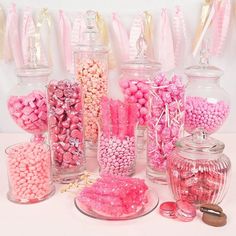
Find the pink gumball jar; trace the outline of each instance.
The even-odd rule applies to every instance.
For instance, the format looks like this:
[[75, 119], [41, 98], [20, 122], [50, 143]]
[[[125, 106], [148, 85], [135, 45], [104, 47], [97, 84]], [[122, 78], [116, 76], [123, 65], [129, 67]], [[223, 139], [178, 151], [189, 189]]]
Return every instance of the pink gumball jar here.
[[220, 141], [208, 136], [203, 130], [198, 130], [193, 134], [177, 141], [175, 148], [167, 160], [167, 170], [169, 185], [176, 200], [180, 199], [194, 204], [198, 206], [205, 203], [219, 204], [223, 199], [229, 187], [231, 164], [230, 160], [223, 152], [225, 145]]
[[204, 131], [209, 134], [216, 132], [223, 124], [227, 118], [230, 112], [230, 101], [229, 96], [225, 90], [219, 85], [220, 78], [223, 74], [222, 70], [216, 67], [209, 65], [208, 58], [205, 58], [204, 52], [202, 52], [201, 57], [200, 64], [195, 66], [188, 67], [185, 72], [188, 78], [188, 82], [186, 88], [186, 99], [185, 122], [185, 130], [189, 133], [193, 133], [196, 129], [200, 128]]
[[47, 113], [46, 94], [45, 87], [47, 83], [49, 76], [51, 72], [50, 68], [38, 64], [35, 52], [34, 38], [32, 36], [30, 39], [30, 54], [31, 54], [29, 62], [25, 67], [16, 70], [18, 80], [16, 85], [11, 89], [7, 103], [9, 113], [12, 118], [20, 128], [29, 133], [33, 134], [31, 141], [44, 141], [43, 135], [47, 130]]

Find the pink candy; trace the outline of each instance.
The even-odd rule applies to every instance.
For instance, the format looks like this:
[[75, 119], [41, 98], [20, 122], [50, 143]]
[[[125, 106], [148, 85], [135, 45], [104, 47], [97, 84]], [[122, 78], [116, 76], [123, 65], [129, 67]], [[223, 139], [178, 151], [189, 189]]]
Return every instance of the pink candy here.
[[207, 100], [209, 99], [198, 97], [194, 97], [188, 96], [186, 100], [185, 126], [185, 130], [190, 133], [192, 133], [195, 129], [200, 128], [201, 128], [207, 133], [212, 133], [219, 129], [222, 125], [226, 119], [229, 113], [230, 109], [229, 110], [229, 105], [223, 101], [213, 102]]
[[51, 167], [50, 152], [48, 146], [38, 143], [31, 142], [31, 143], [18, 144], [8, 148], [6, 152], [8, 156], [8, 170], [10, 189], [8, 196], [9, 196], [10, 200], [21, 203], [32, 203], [37, 202], [43, 200], [49, 196], [54, 190], [52, 183], [51, 176]]
[[96, 181], [92, 186], [86, 187], [81, 191], [77, 197], [80, 203], [84, 205], [88, 209], [100, 214], [104, 216], [109, 216], [116, 217], [133, 214], [141, 210], [143, 206], [147, 203], [147, 199], [146, 192], [148, 188], [144, 181], [140, 179], [136, 178], [122, 177], [106, 175]]
[[77, 83], [73, 83], [69, 81], [52, 81], [48, 86], [48, 93], [49, 115], [49, 127], [50, 143], [54, 161], [57, 170], [60, 174], [60, 171], [72, 169], [77, 167], [76, 171], [80, 168], [84, 167], [83, 123], [82, 122], [82, 108], [81, 93], [79, 85]]
[[166, 160], [167, 156], [171, 153], [174, 147], [175, 142], [180, 136], [182, 129], [184, 121], [184, 87], [179, 77], [178, 78], [175, 74], [170, 81], [164, 75], [160, 75], [152, 82], [150, 89], [149, 97], [150, 105], [150, 111], [147, 124], [148, 130], [148, 145], [147, 150], [148, 166], [154, 171], [165, 172], [166, 168]]
[[79, 61], [77, 68], [77, 79], [82, 86], [83, 92], [83, 101], [85, 133], [85, 140], [91, 141], [93, 142], [97, 142], [98, 129], [97, 124], [98, 120], [100, 116], [100, 105], [102, 97], [107, 94], [107, 75], [106, 66], [101, 63], [100, 61], [87, 59], [87, 60], [83, 62]]
[[138, 119], [139, 125], [146, 125], [147, 116], [148, 110], [148, 86], [146, 81], [140, 80], [130, 80], [124, 79], [120, 81], [120, 85], [125, 96], [125, 100], [128, 102], [132, 103], [136, 103], [138, 108]]
[[14, 120], [21, 128], [30, 133], [36, 134], [40, 134], [45, 132], [47, 129], [47, 112], [46, 97], [44, 93], [40, 91], [33, 91], [27, 95], [21, 96], [11, 96], [8, 101], [8, 109], [10, 113], [10, 114]]

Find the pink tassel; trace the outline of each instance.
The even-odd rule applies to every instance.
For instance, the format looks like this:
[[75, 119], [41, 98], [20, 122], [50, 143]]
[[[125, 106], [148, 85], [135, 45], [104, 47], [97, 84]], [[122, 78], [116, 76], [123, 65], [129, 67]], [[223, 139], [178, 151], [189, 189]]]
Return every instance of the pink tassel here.
[[29, 60], [29, 36], [34, 34], [35, 32], [35, 24], [32, 15], [32, 9], [28, 7], [29, 8], [26, 8], [23, 14], [23, 21], [22, 38], [22, 46], [23, 62], [25, 66], [28, 62]]
[[84, 17], [82, 13], [79, 13], [75, 19], [73, 24], [71, 36], [71, 41], [73, 46], [77, 45], [83, 41], [83, 33], [86, 27], [85, 24], [83, 17], [84, 19]]
[[187, 48], [187, 38], [186, 27], [183, 12], [180, 6], [176, 6], [175, 9], [173, 19], [173, 30], [174, 46], [175, 62], [176, 66], [178, 66], [183, 65], [184, 61], [184, 58], [186, 54]]
[[101, 120], [102, 122], [101, 126], [102, 132], [107, 136], [105, 137], [110, 137], [111, 118], [111, 116], [109, 100], [107, 97], [103, 97], [102, 101], [101, 102], [101, 116], [102, 120]]
[[12, 4], [8, 11], [6, 27], [6, 30], [4, 44], [5, 42], [4, 49], [4, 57], [6, 61], [10, 61], [11, 59], [11, 55], [13, 55], [13, 58], [15, 62], [17, 68], [18, 68], [22, 67], [23, 61], [22, 56], [21, 47], [18, 24], [18, 15], [16, 9], [16, 5], [14, 4]]
[[71, 37], [71, 25], [70, 21], [63, 11], [61, 9], [59, 12], [59, 29], [61, 42], [63, 54], [65, 66], [68, 72], [72, 70], [72, 56]]
[[113, 13], [112, 18], [112, 24], [114, 33], [118, 42], [118, 46], [119, 50], [121, 53], [121, 59], [124, 61], [128, 60], [129, 56], [129, 38], [126, 30], [120, 19], [116, 13]]
[[231, 0], [222, 0], [220, 1], [216, 1], [218, 5], [216, 11], [215, 15], [213, 19], [212, 25], [213, 29], [213, 39], [211, 51], [212, 55], [216, 55], [218, 56], [222, 53], [225, 43], [229, 29], [231, 13]]
[[169, 20], [168, 14], [167, 13], [167, 9], [162, 9], [160, 21], [160, 26], [158, 34], [159, 43], [158, 44], [158, 59], [161, 64], [163, 72], [164, 71], [168, 71], [174, 68], [175, 66], [175, 61], [174, 50], [172, 34], [170, 25]]
[[143, 31], [143, 15], [140, 14], [134, 18], [130, 31], [129, 40], [129, 59], [134, 59], [137, 55], [138, 54], [137, 47], [137, 40], [139, 39], [140, 35]]

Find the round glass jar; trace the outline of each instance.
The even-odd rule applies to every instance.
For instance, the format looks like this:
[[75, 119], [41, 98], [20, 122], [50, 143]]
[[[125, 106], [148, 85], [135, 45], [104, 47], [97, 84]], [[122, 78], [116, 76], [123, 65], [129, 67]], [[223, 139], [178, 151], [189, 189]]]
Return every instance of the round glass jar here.
[[176, 200], [182, 200], [190, 202], [198, 206], [205, 203], [219, 204], [223, 199], [228, 189], [230, 176], [231, 164], [230, 160], [223, 152], [225, 145], [220, 141], [210, 137], [202, 130], [198, 130], [193, 134], [177, 141], [176, 146], [174, 150], [167, 160], [167, 171], [169, 183], [173, 194]]
[[200, 128], [207, 133], [210, 134], [215, 132], [222, 126], [229, 114], [230, 110], [229, 96], [224, 89], [220, 86], [219, 82], [220, 78], [223, 74], [223, 71], [216, 67], [208, 65], [208, 60], [200, 62], [200, 65], [190, 67], [185, 70], [185, 73], [188, 77], [188, 82], [186, 88], [186, 99], [185, 122], [185, 130], [189, 133], [193, 133], [196, 129]]

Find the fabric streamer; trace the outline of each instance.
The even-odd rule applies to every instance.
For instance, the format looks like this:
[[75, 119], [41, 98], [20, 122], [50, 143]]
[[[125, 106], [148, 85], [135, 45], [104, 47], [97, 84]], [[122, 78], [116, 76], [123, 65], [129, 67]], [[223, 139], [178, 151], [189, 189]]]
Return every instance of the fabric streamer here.
[[213, 30], [212, 35], [212, 43], [210, 51], [212, 55], [218, 56], [222, 53], [225, 43], [229, 29], [230, 22], [231, 16], [231, 0], [215, 0], [216, 2], [216, 12], [214, 17], [212, 21], [212, 26]]
[[65, 15], [64, 11], [60, 10], [59, 13], [59, 29], [61, 42], [61, 46], [64, 60], [65, 66], [67, 71], [72, 71], [72, 55], [71, 38], [71, 33], [72, 29], [71, 27], [71, 23], [67, 16]]
[[83, 41], [83, 32], [84, 32], [86, 28], [84, 18], [84, 14], [82, 13], [78, 13], [74, 21], [72, 28], [71, 38], [72, 46], [78, 45], [79, 43]]
[[24, 10], [23, 15], [23, 25], [21, 41], [22, 45], [22, 48], [23, 62], [25, 66], [28, 62], [29, 58], [28, 51], [29, 53], [29, 36], [35, 34], [35, 26], [34, 21], [32, 15], [32, 9], [29, 7], [28, 7]]
[[3, 57], [3, 51], [4, 41], [5, 25], [5, 16], [3, 8], [2, 8], [0, 4], [0, 61]]
[[183, 65], [187, 50], [187, 44], [188, 40], [185, 22], [183, 12], [180, 6], [176, 6], [174, 11], [173, 20], [173, 32], [174, 44], [175, 62], [176, 66], [178, 66]]
[[129, 59], [129, 39], [128, 34], [118, 15], [115, 13], [113, 13], [112, 16], [112, 23], [113, 29], [116, 39], [118, 43], [118, 47], [121, 54], [121, 57], [122, 61], [125, 61]]
[[164, 71], [168, 71], [172, 70], [175, 66], [175, 58], [173, 40], [172, 33], [168, 16], [167, 9], [162, 9], [161, 15], [160, 18], [160, 25], [158, 33], [158, 37], [159, 41], [158, 46], [158, 60], [161, 64], [163, 72]]

